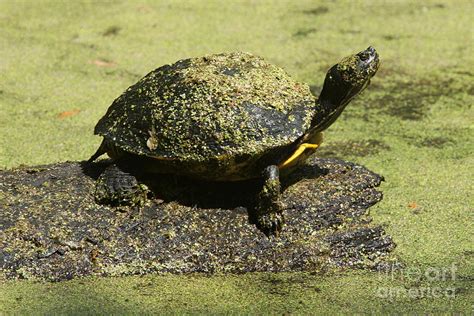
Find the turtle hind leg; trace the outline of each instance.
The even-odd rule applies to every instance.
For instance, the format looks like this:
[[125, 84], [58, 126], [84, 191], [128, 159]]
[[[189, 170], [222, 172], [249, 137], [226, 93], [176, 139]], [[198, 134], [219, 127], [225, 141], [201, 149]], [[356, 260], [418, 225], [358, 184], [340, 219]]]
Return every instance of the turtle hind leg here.
[[274, 235], [278, 235], [282, 228], [284, 223], [284, 219], [281, 208], [280, 196], [281, 194], [281, 187], [279, 177], [279, 168], [275, 165], [270, 165], [263, 172], [263, 176], [264, 182], [262, 190], [258, 193], [255, 210], [256, 210], [256, 225], [266, 236]]
[[127, 205], [131, 206], [136, 205], [143, 205], [147, 198], [149, 191], [146, 185], [139, 183], [135, 177], [135, 176], [123, 170], [116, 164], [112, 164], [106, 168], [96, 181], [94, 196], [97, 203], [116, 206], [121, 205]]

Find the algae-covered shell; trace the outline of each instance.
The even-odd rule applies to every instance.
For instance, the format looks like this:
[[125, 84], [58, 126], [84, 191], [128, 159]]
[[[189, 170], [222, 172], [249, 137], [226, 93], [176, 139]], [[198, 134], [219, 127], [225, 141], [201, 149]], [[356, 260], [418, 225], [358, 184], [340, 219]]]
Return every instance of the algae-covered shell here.
[[314, 115], [315, 99], [306, 84], [298, 82], [289, 77], [282, 69], [267, 62], [263, 59], [248, 53], [234, 52], [181, 60], [171, 65], [165, 65], [151, 72], [127, 90], [113, 102], [106, 114], [97, 124], [95, 132], [125, 152], [165, 160], [202, 163], [222, 157], [235, 158], [240, 156], [251, 157], [258, 157], [277, 148], [282, 148], [294, 142], [308, 130]]

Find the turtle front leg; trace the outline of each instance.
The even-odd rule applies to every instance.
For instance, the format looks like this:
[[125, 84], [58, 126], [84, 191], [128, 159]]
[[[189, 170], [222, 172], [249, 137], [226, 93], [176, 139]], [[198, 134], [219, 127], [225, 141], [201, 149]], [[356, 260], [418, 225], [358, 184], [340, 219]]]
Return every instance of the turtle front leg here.
[[100, 204], [105, 204], [117, 206], [118, 205], [127, 205], [131, 206], [144, 204], [147, 198], [148, 190], [147, 186], [138, 182], [135, 176], [123, 170], [116, 164], [112, 164], [106, 168], [96, 181], [94, 196], [96, 201]]
[[277, 235], [281, 230], [284, 223], [284, 219], [281, 208], [280, 196], [281, 194], [281, 187], [279, 177], [279, 168], [275, 165], [269, 165], [263, 172], [264, 185], [262, 189], [257, 196], [256, 206], [257, 226], [265, 235]]

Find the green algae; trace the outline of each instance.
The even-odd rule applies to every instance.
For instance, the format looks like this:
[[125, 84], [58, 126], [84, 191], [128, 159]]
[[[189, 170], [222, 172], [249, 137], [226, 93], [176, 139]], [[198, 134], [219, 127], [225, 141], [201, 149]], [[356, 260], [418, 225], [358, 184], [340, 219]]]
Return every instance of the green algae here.
[[[235, 276], [160, 276], [113, 278], [91, 278], [62, 283], [8, 282], [0, 287], [0, 311], [7, 313], [155, 313], [167, 310], [179, 313], [331, 313], [374, 312], [397, 313], [472, 313], [472, 221], [472, 153], [472, 71], [474, 64], [472, 49], [472, 4], [468, 1], [399, 1], [330, 2], [292, 1], [233, 2], [227, 6], [215, 1], [159, 3], [95, 3], [61, 2], [34, 4], [30, 2], [1, 2], [1, 25], [0, 66], [3, 76], [0, 99], [0, 165], [7, 168], [24, 164], [33, 165], [58, 161], [87, 159], [101, 141], [92, 135], [92, 128], [115, 97], [150, 69], [182, 58], [226, 51], [242, 50], [254, 53], [283, 68], [299, 81], [320, 85], [325, 72], [333, 62], [354, 51], [373, 44], [383, 57], [377, 80], [361, 98], [355, 100], [326, 134], [324, 146], [330, 146], [335, 155], [347, 157], [330, 144], [373, 139], [391, 147], [350, 158], [385, 176], [384, 201], [370, 212], [375, 220], [385, 224], [398, 245], [396, 253], [408, 267], [441, 268], [457, 263], [459, 274], [455, 283], [427, 282], [431, 287], [452, 285], [459, 289], [455, 297], [379, 297], [376, 292], [382, 288], [413, 288], [415, 284], [401, 278], [381, 277], [376, 273], [349, 273], [314, 276], [298, 273], [282, 274], [251, 274]], [[420, 145], [435, 136], [452, 139], [440, 148]], [[72, 108], [81, 109], [79, 114], [64, 120], [57, 120], [57, 114]], [[112, 67], [99, 67], [89, 62], [102, 58], [118, 63]], [[116, 35], [102, 36], [112, 24], [122, 28]], [[318, 30], [308, 36], [293, 38], [294, 33], [313, 28]], [[448, 76], [462, 89], [452, 88], [443, 78]], [[419, 82], [425, 98], [417, 98], [417, 86]], [[415, 212], [407, 205], [413, 202], [418, 203], [419, 211]]]
[[379, 140], [371, 139], [360, 139], [356, 140], [335, 141], [327, 144], [318, 151], [318, 156], [323, 157], [363, 157], [377, 154], [384, 150], [390, 150], [390, 146], [383, 142]]
[[[323, 276], [306, 273], [258, 273], [242, 275], [220, 275], [209, 277], [193, 274], [179, 277], [170, 275], [154, 276], [139, 276], [124, 278], [87, 278], [65, 282], [44, 284], [32, 282], [8, 282], [0, 289], [1, 301], [5, 305], [15, 307], [15, 311], [23, 313], [48, 314], [52, 313], [69, 314], [101, 313], [114, 314], [250, 314], [262, 313], [271, 314], [279, 313], [312, 314], [316, 311], [322, 314], [342, 313], [347, 314], [372, 312], [385, 314], [412, 313], [450, 313], [469, 314], [472, 308], [469, 298], [469, 284], [467, 280], [428, 282], [424, 280], [418, 283], [418, 287], [429, 286], [453, 286], [465, 290], [457, 294], [458, 298], [442, 297], [435, 300], [421, 297], [391, 297], [380, 291], [373, 290], [393, 287], [400, 290], [406, 282], [401, 275], [394, 276], [359, 272], [352, 274], [328, 274]], [[55, 301], [60, 296], [62, 301]]]

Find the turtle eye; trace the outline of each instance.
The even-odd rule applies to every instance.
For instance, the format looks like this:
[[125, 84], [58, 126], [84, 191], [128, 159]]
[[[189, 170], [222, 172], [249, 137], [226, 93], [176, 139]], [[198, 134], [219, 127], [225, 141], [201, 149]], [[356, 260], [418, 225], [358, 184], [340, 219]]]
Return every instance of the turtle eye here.
[[367, 61], [369, 58], [370, 57], [369, 54], [365, 53], [361, 54], [360, 53], [360, 57], [361, 61]]

